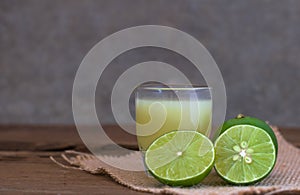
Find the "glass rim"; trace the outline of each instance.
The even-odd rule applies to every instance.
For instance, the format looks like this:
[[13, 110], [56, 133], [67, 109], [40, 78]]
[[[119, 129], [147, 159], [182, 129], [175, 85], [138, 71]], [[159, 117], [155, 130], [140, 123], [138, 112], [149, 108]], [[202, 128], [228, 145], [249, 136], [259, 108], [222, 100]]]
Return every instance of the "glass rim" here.
[[206, 85], [197, 85], [193, 84], [189, 85], [181, 84], [172, 84], [168, 85], [158, 84], [150, 84], [146, 85], [137, 87], [137, 90], [155, 90], [163, 90], [167, 91], [176, 90], [176, 91], [181, 90], [203, 90], [208, 89], [206, 90], [211, 90], [212, 88]]

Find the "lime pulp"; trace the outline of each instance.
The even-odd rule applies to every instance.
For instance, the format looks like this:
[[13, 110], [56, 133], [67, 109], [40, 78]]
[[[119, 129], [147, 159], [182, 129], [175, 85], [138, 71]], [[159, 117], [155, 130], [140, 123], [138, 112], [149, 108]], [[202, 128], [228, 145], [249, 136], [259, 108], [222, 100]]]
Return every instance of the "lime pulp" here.
[[276, 152], [277, 148], [276, 143], [273, 142], [273, 139], [266, 130], [252, 125], [236, 125], [229, 128], [221, 134], [218, 138], [215, 143], [216, 157], [215, 168], [217, 172], [222, 178], [231, 183], [238, 184], [246, 184], [253, 183], [259, 181], [264, 178], [270, 173], [274, 166], [276, 161]]
[[213, 167], [215, 156], [214, 148], [212, 142], [206, 137], [200, 133], [195, 131], [173, 131], [156, 139], [150, 146], [146, 152], [145, 157], [145, 163], [151, 174], [162, 183], [173, 186], [191, 186], [199, 183], [207, 176]]

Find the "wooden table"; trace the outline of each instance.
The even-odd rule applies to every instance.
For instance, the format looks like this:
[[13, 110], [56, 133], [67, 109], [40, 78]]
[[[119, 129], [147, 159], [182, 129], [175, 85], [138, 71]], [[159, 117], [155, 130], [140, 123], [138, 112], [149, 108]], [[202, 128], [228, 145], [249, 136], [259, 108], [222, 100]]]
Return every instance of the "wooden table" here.
[[[44, 126], [16, 125], [0, 125], [0, 194], [18, 194], [22, 193], [37, 194], [73, 194], [77, 193], [84, 194], [147, 194], [134, 191], [115, 183], [113, 180], [106, 176], [97, 176], [86, 173], [82, 171], [72, 170], [62, 168], [52, 162], [49, 158], [50, 155], [55, 156], [59, 156], [62, 151], [67, 150], [86, 150], [74, 126]], [[113, 140], [121, 145], [128, 147], [135, 147], [136, 143], [135, 137], [126, 133], [116, 126], [105, 126], [105, 130]], [[300, 148], [300, 128], [281, 128], [281, 132], [287, 140], [296, 146]]]

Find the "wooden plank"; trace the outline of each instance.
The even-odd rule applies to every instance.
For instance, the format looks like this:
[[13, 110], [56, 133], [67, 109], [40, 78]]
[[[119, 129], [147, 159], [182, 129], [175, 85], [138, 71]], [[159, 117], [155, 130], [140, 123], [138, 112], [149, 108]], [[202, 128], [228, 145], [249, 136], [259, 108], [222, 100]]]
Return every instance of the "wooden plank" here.
[[[86, 149], [77, 131], [75, 126], [71, 125], [68, 126], [64, 125], [54, 125], [50, 126], [34, 125], [0, 125], [0, 150], [10, 150], [14, 151], [19, 150], [42, 151], [60, 151], [73, 149], [77, 150], [81, 150]], [[104, 128], [108, 136], [114, 141], [124, 147], [137, 149], [137, 144], [136, 137], [124, 131], [118, 127], [113, 125], [105, 125]]]
[[123, 194], [147, 194], [145, 193], [138, 193], [125, 187], [115, 183], [112, 179], [107, 176], [96, 175], [92, 175], [82, 171], [61, 168], [49, 159], [49, 155], [58, 156], [58, 152], [21, 152], [23, 151], [15, 152], [12, 151], [6, 152], [1, 151], [0, 154], [0, 194], [14, 193], [47, 194]]
[[280, 131], [281, 133], [286, 140], [291, 143], [295, 146], [299, 148], [300, 148], [300, 128], [282, 127], [281, 126]]
[[[116, 183], [107, 176], [97, 176], [86, 173], [82, 171], [65, 169], [58, 166], [49, 159], [49, 155], [59, 156], [60, 152], [66, 149], [77, 149], [82, 150], [85, 148], [74, 126], [30, 126], [2, 125], [0, 128], [0, 194], [21, 194], [25, 193], [34, 194], [120, 194], [146, 194], [144, 193], [138, 193]], [[118, 133], [118, 129], [108, 126], [108, 131], [113, 131], [112, 138], [124, 145], [129, 145], [136, 142], [135, 138], [122, 132]]]
[[[83, 143], [80, 138], [75, 127], [76, 126], [58, 126], [52, 125], [54, 126], [22, 125], [0, 125], [0, 150], [10, 150], [14, 151], [19, 150], [42, 151], [61, 151], [69, 149], [82, 150], [85, 148]], [[137, 149], [137, 142], [135, 136], [129, 134], [121, 129], [117, 126], [111, 125], [105, 125], [104, 128], [108, 135], [117, 143], [123, 146]], [[296, 146], [300, 147], [300, 128], [279, 128], [283, 135], [288, 141]]]

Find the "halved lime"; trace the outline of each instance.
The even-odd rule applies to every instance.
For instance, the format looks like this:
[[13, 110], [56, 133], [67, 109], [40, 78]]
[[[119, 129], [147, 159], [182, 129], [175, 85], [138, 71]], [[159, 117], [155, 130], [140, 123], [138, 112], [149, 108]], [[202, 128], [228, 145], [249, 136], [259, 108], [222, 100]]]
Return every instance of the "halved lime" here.
[[[272, 129], [266, 122], [254, 117], [244, 116], [243, 114], [239, 114], [237, 117], [226, 121], [224, 123], [221, 127], [219, 131], [220, 131], [220, 135], [221, 134], [231, 127], [237, 125], [246, 125], [246, 124], [258, 127], [264, 130], [271, 136], [272, 140], [275, 145], [276, 150], [276, 154], [277, 154], [278, 146], [277, 140], [275, 135]], [[219, 136], [218, 134], [217, 136]]]
[[267, 130], [253, 125], [245, 124], [240, 124], [238, 125], [233, 125], [223, 131], [223, 132], [218, 138], [215, 143], [216, 156], [215, 169], [220, 176], [227, 181], [234, 184], [247, 184], [254, 183], [263, 179], [269, 174], [275, 165], [277, 154], [277, 142], [272, 141], [277, 139], [272, 131], [274, 137], [270, 135], [271, 133]]
[[215, 155], [213, 144], [209, 139], [200, 133], [195, 131], [173, 131], [156, 139], [149, 147], [145, 155], [145, 163], [151, 174], [162, 183], [173, 186], [191, 186], [197, 184], [207, 176], [213, 167]]

